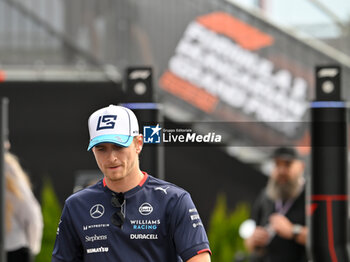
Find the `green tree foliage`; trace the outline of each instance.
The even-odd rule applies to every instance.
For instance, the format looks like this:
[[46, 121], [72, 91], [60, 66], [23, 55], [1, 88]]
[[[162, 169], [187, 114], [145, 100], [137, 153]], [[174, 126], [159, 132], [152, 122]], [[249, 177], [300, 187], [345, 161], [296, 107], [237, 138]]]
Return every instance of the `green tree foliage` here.
[[250, 208], [248, 204], [244, 203], [238, 204], [233, 212], [229, 212], [227, 209], [226, 197], [223, 195], [219, 195], [217, 198], [217, 202], [214, 210], [211, 217], [209, 227], [208, 236], [212, 252], [212, 262], [233, 262], [236, 255], [241, 254], [246, 252], [243, 242], [243, 240], [239, 235], [239, 227], [241, 223], [245, 220], [249, 218], [250, 214]]
[[61, 207], [53, 188], [52, 183], [48, 180], [46, 180], [43, 187], [42, 196], [42, 210], [43, 214], [44, 226], [43, 236], [41, 249], [40, 253], [36, 256], [35, 262], [46, 262], [51, 261], [51, 257], [54, 244], [56, 236], [57, 229], [60, 218], [61, 212]]

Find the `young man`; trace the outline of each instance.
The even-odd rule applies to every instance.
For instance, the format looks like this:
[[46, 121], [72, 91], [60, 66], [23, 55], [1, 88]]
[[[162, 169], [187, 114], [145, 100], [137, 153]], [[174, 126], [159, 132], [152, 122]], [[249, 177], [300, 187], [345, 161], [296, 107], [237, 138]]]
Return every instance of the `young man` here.
[[192, 262], [210, 262], [210, 251], [207, 237], [198, 213], [188, 193], [182, 189], [170, 183], [155, 178], [139, 169], [139, 157], [143, 144], [143, 136], [139, 134], [139, 129], [137, 119], [133, 112], [125, 107], [111, 105], [95, 112], [91, 115], [88, 122], [90, 135], [88, 150], [92, 150], [98, 166], [104, 175], [103, 179], [96, 184], [72, 195], [66, 201], [59, 225], [51, 262], [85, 261], [84, 262], [108, 261], [119, 262], [144, 262], [148, 261], [171, 262], [185, 261]]
[[288, 262], [307, 262], [305, 245], [308, 231], [305, 225], [305, 198], [303, 172], [304, 172], [304, 164], [294, 149], [281, 147], [276, 149], [272, 156], [275, 165], [266, 187], [256, 201], [252, 210], [252, 219], [256, 221], [257, 226], [252, 236], [245, 241], [247, 249], [252, 252], [252, 261], [257, 262], [269, 261], [270, 262], [277, 262], [281, 261]]

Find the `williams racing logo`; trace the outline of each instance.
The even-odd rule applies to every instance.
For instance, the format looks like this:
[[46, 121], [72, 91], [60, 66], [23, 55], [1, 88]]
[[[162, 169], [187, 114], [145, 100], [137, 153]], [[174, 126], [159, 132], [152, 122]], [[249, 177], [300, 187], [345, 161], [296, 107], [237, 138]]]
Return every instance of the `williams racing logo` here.
[[209, 132], [206, 134], [199, 134], [193, 131], [189, 128], [162, 128], [159, 124], [152, 126], [143, 126], [144, 143], [149, 144], [158, 144], [162, 143], [173, 144], [195, 144], [212, 143], [214, 144], [222, 142], [222, 136], [213, 132]]

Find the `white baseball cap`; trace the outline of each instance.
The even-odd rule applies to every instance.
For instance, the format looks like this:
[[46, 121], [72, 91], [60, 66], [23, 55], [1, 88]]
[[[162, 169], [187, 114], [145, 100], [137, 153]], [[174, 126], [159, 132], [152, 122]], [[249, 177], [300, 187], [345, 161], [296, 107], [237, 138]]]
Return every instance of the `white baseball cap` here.
[[89, 151], [98, 144], [103, 143], [113, 143], [123, 147], [128, 147], [132, 143], [133, 137], [139, 135], [139, 128], [137, 119], [134, 113], [130, 109], [120, 106], [110, 105], [107, 107], [103, 108], [96, 111], [89, 117], [88, 124], [89, 129], [90, 139], [88, 150]]

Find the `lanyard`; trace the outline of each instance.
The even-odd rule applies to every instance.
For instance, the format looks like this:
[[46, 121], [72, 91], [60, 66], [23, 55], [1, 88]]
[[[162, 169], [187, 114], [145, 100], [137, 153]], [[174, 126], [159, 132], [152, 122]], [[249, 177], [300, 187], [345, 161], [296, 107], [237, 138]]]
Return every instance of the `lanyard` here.
[[286, 201], [284, 205], [283, 204], [282, 200], [279, 200], [275, 201], [275, 209], [279, 214], [286, 215], [286, 214], [293, 204], [295, 200], [295, 198], [287, 201]]

